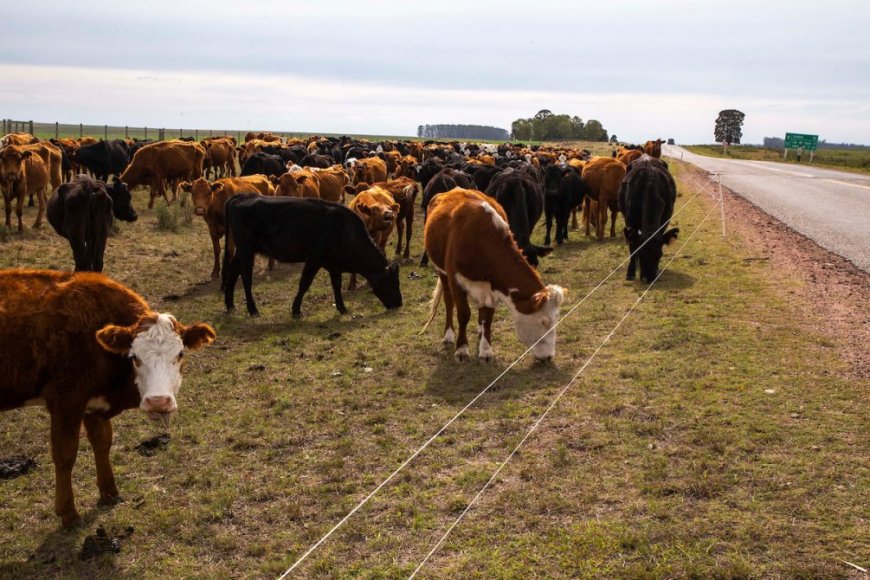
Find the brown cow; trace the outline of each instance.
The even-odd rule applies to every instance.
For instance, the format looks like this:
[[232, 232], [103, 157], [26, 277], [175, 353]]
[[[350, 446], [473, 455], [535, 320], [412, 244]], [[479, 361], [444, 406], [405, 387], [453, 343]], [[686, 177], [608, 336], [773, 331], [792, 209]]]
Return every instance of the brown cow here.
[[[141, 185], [151, 185], [149, 209], [153, 208], [155, 197], [162, 195], [168, 204], [169, 202], [166, 192], [165, 180], [176, 184], [179, 180], [194, 180], [202, 176], [205, 153], [205, 149], [198, 143], [179, 141], [163, 141], [145, 145], [135, 153], [129, 165], [118, 178], [131, 188]], [[176, 196], [175, 186], [173, 188], [173, 202]]]
[[41, 140], [29, 133], [23, 132], [18, 133], [8, 133], [0, 139], [0, 146], [17, 145], [23, 145], [37, 143]]
[[481, 333], [478, 358], [487, 362], [493, 359], [491, 326], [496, 305], [502, 301], [511, 312], [520, 340], [532, 349], [536, 360], [550, 360], [555, 354], [556, 337], [554, 328], [565, 291], [556, 285], [544, 286], [537, 272], [528, 264], [513, 238], [503, 209], [497, 202], [479, 191], [456, 188], [436, 196], [430, 203], [424, 234], [425, 249], [438, 272], [439, 277], [430, 306], [430, 314], [424, 332], [435, 316], [439, 302], [443, 295], [446, 311], [446, 319], [443, 343], [454, 343], [453, 308], [457, 308], [459, 327], [454, 357], [460, 361], [468, 359], [467, 326], [471, 316], [468, 298], [478, 308]]
[[382, 159], [375, 157], [360, 159], [356, 160], [353, 167], [353, 184], [355, 185], [360, 182], [373, 183], [384, 181], [387, 179], [387, 165]]
[[656, 158], [661, 158], [661, 146], [665, 141], [661, 139], [656, 139], [655, 141], [649, 140], [645, 143], [643, 153], [644, 153]]
[[37, 228], [41, 226], [46, 206], [46, 189], [49, 184], [49, 175], [47, 166], [39, 155], [25, 146], [17, 146], [11, 145], [0, 149], [0, 187], [3, 191], [6, 221], [6, 227], [11, 228], [12, 199], [17, 199], [15, 210], [18, 222], [18, 231], [23, 231], [22, 217], [24, 200], [28, 195], [36, 194], [38, 199], [38, 214], [33, 227]]
[[77, 174], [81, 173], [78, 163], [73, 160], [76, 151], [80, 148], [80, 144], [76, 139], [68, 138], [59, 138], [51, 142], [61, 149], [66, 157], [68, 164], [68, 168], [62, 172], [63, 181], [68, 183], [72, 181]]
[[[584, 214], [587, 218], [586, 225], [586, 234], [589, 235], [590, 222], [595, 222], [597, 239], [603, 239], [607, 220], [607, 209], [611, 210], [611, 237], [615, 237], [615, 223], [618, 213], [618, 191], [626, 172], [626, 166], [616, 159], [605, 157], [595, 157], [587, 162], [583, 168], [582, 177], [591, 190], [591, 200], [584, 202]], [[591, 203], [594, 199], [598, 203], [594, 212]]]
[[0, 411], [27, 406], [44, 406], [51, 417], [51, 450], [56, 476], [55, 512], [67, 526], [80, 518], [75, 508], [71, 477], [78, 450], [80, 429], [83, 422], [94, 453], [100, 504], [112, 504], [120, 500], [108, 454], [113, 440], [111, 418], [124, 410], [137, 407], [165, 425], [177, 407], [176, 399], [182, 378], [184, 348], [193, 350], [212, 343], [216, 335], [212, 327], [205, 324], [183, 325], [170, 315], [153, 312], [142, 298], [127, 288], [100, 274], [87, 272], [70, 273], [34, 270], [0, 270], [0, 351], [5, 362], [0, 378]]
[[633, 160], [640, 158], [644, 154], [642, 150], [633, 148], [631, 149], [620, 148], [620, 149], [617, 153], [616, 159], [622, 163], [627, 167]]
[[418, 162], [416, 158], [410, 155], [406, 155], [398, 160], [398, 165], [396, 169], [394, 177], [397, 178], [401, 177], [416, 178], [417, 173], [416, 168]]
[[[224, 208], [227, 200], [242, 193], [256, 193], [269, 196], [275, 195], [275, 189], [269, 179], [261, 175], [255, 175], [235, 178], [223, 178], [210, 183], [202, 177], [191, 183], [185, 182], [181, 184], [182, 190], [190, 192], [195, 215], [202, 216], [208, 227], [213, 246], [214, 262], [211, 278], [217, 278], [220, 274], [220, 239], [225, 235], [225, 219]], [[231, 253], [233, 248], [224, 248]]]
[[[400, 177], [384, 182], [380, 182], [372, 185], [382, 188], [390, 193], [395, 201], [400, 207], [396, 220], [397, 237], [396, 250], [397, 255], [402, 253], [403, 243], [403, 233], [405, 237], [404, 252], [403, 258], [408, 259], [410, 250], [416, 197], [419, 191], [417, 182], [412, 178]], [[360, 182], [356, 187], [356, 192], [361, 192], [372, 186]]]
[[[234, 142], [225, 138], [207, 138], [200, 142], [206, 150], [205, 167], [213, 169], [215, 177], [219, 178], [224, 177], [234, 177], [236, 174], [236, 152]], [[208, 171], [206, 168], [206, 175]]]
[[306, 169], [317, 178], [319, 185], [319, 194], [320, 198], [325, 200], [339, 203], [343, 203], [345, 198], [345, 193], [353, 193], [353, 188], [350, 187], [350, 179], [347, 174], [340, 165], [334, 165], [326, 169], [312, 168]]
[[319, 190], [320, 184], [317, 173], [304, 170], [291, 173], [285, 173], [278, 177], [270, 176], [272, 182], [276, 188], [276, 195], [290, 197], [303, 197], [320, 198], [320, 192]]
[[29, 150], [34, 152], [42, 159], [46, 166], [48, 172], [50, 184], [53, 190], [60, 186], [63, 181], [62, 159], [63, 155], [60, 147], [46, 141], [38, 142], [21, 146], [22, 150]]
[[[361, 217], [369, 234], [384, 256], [386, 245], [393, 230], [400, 207], [388, 190], [377, 186], [373, 186], [357, 194], [347, 206]], [[354, 290], [356, 286], [356, 275], [352, 273], [350, 279], [348, 290]]]

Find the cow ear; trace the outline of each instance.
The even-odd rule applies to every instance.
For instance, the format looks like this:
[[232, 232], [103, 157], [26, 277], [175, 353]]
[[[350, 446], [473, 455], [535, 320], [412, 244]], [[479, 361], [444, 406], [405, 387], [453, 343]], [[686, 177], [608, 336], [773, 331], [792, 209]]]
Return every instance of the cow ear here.
[[179, 182], [179, 186], [183, 191], [187, 192], [190, 192], [192, 188], [192, 184], [190, 182], [184, 181], [180, 183]]
[[191, 326], [182, 328], [182, 340], [185, 347], [191, 350], [195, 350], [202, 347], [212, 344], [216, 338], [216, 332], [210, 325], [202, 323], [198, 323]]
[[568, 291], [568, 289], [559, 286], [550, 284], [546, 288], [549, 299], [553, 301], [557, 306], [561, 306]]
[[211, 186], [211, 191], [216, 193], [223, 189], [224, 185], [221, 183], [213, 183]]
[[344, 188], [345, 193], [349, 195], [355, 195], [356, 191], [353, 187], [349, 185], [345, 185]]
[[280, 181], [280, 179], [276, 176], [272, 174], [271, 173], [268, 177], [268, 179], [275, 185], [279, 185]]
[[663, 244], [669, 244], [673, 242], [677, 237], [679, 232], [679, 228], [673, 228], [663, 233]]
[[107, 351], [116, 354], [123, 355], [127, 355], [130, 351], [134, 337], [133, 333], [129, 327], [125, 327], [114, 325], [108, 325], [96, 332], [96, 338], [101, 347]]
[[22, 158], [25, 159], [26, 159], [32, 156], [33, 155], [33, 151], [28, 150], [24, 150], [23, 152], [22, 150]]

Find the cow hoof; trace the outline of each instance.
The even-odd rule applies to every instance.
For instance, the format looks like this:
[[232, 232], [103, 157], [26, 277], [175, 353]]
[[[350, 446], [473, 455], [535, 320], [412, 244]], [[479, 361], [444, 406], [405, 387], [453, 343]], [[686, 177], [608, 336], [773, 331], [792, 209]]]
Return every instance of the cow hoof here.
[[494, 362], [494, 356], [490, 355], [480, 355], [478, 358], [479, 362], [485, 363], [488, 364]]
[[464, 345], [455, 351], [454, 355], [454, 359], [455, 358], [457, 362], [466, 362], [469, 358], [468, 349], [466, 345]]
[[100, 497], [97, 504], [100, 507], [112, 507], [124, 501], [119, 495], [105, 495]]
[[292, 314], [292, 318], [298, 320], [303, 318], [301, 311], [299, 312], [293, 312]]
[[258, 311], [254, 310], [255, 311], [249, 311], [249, 316], [252, 318], [258, 318], [260, 317], [260, 313]]
[[631, 274], [627, 274], [625, 279], [627, 280], [625, 281], [632, 281], [635, 279], [635, 275]]
[[68, 512], [61, 515], [61, 520], [63, 528], [71, 528], [75, 527], [81, 523], [81, 519], [77, 511], [73, 510], [72, 512]]

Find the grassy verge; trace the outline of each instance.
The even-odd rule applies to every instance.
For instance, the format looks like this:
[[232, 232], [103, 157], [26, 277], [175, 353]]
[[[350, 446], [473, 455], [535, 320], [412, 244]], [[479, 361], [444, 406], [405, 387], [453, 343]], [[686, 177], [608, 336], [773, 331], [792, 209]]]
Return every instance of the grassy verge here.
[[[834, 343], [817, 335], [782, 298], [789, 288], [772, 285], [761, 263], [749, 259], [738, 238], [721, 239], [717, 222], [706, 224], [424, 570], [424, 577], [498, 577], [849, 576], [842, 559], [867, 567], [867, 470], [866, 385], [848, 381]], [[390, 314], [365, 290], [344, 295], [353, 317], [336, 315], [327, 277], [321, 273], [304, 303], [302, 322], [289, 316], [300, 268], [281, 264], [269, 273], [260, 262], [253, 286], [263, 317], [224, 316], [216, 283], [210, 281], [211, 245], [202, 219], [173, 231], [161, 231], [142, 191], [134, 197], [141, 218], [109, 239], [106, 272], [141, 292], [155, 308], [174, 312], [182, 321], [208, 320], [218, 328], [218, 344], [191, 356], [169, 447], [149, 458], [136, 453], [136, 445], [157, 432], [139, 412], [130, 411], [117, 418], [112, 457], [124, 503], [107, 512], [97, 508], [93, 460], [83, 440], [73, 483], [84, 527], [61, 532], [52, 513], [53, 472], [47, 443], [48, 415], [32, 408], [3, 413], [0, 425], [0, 457], [21, 454], [36, 457], [39, 467], [28, 475], [0, 483], [0, 576], [275, 577], [523, 351], [504, 308], [498, 309], [493, 336], [498, 365], [458, 364], [440, 347], [438, 329], [418, 337], [434, 282], [432, 271], [406, 264], [401, 272], [405, 307]], [[404, 577], [414, 567], [643, 290], [620, 272], [560, 327], [556, 365], [542, 367], [525, 360], [306, 562], [299, 577]], [[568, 310], [628, 254], [620, 238], [595, 242], [572, 231], [570, 241], [542, 263], [543, 279], [569, 287]], [[47, 229], [12, 234], [0, 247], [0, 266], [70, 267], [72, 257], [65, 241]], [[81, 563], [77, 552], [96, 526], [135, 529], [119, 554]], [[675, 220], [686, 238], [711, 206], [703, 195]], [[681, 191], [678, 207], [691, 196], [685, 169], [673, 163]], [[417, 230], [412, 248], [419, 257], [422, 236]]]
[[[712, 157], [723, 158], [768, 161], [778, 162], [796, 165], [810, 165], [810, 153], [805, 151], [799, 164], [796, 158], [796, 152], [790, 150], [788, 159], [784, 161], [782, 150], [747, 145], [731, 146], [724, 154], [721, 146], [715, 145], [692, 145], [683, 147], [692, 152]], [[815, 153], [812, 165], [832, 168], [866, 174], [870, 174], [870, 148], [859, 150], [819, 149]]]

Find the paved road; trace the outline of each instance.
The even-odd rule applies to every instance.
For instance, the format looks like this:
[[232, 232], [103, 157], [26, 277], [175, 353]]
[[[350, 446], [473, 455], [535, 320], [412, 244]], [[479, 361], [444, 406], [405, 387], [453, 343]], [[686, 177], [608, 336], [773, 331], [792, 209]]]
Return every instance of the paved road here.
[[724, 185], [800, 233], [812, 239], [821, 246], [849, 260], [864, 271], [870, 272], [870, 176], [818, 168], [807, 165], [796, 166], [772, 162], [719, 159], [697, 155], [677, 146], [663, 146], [663, 155], [686, 161], [712, 173], [720, 173]]

